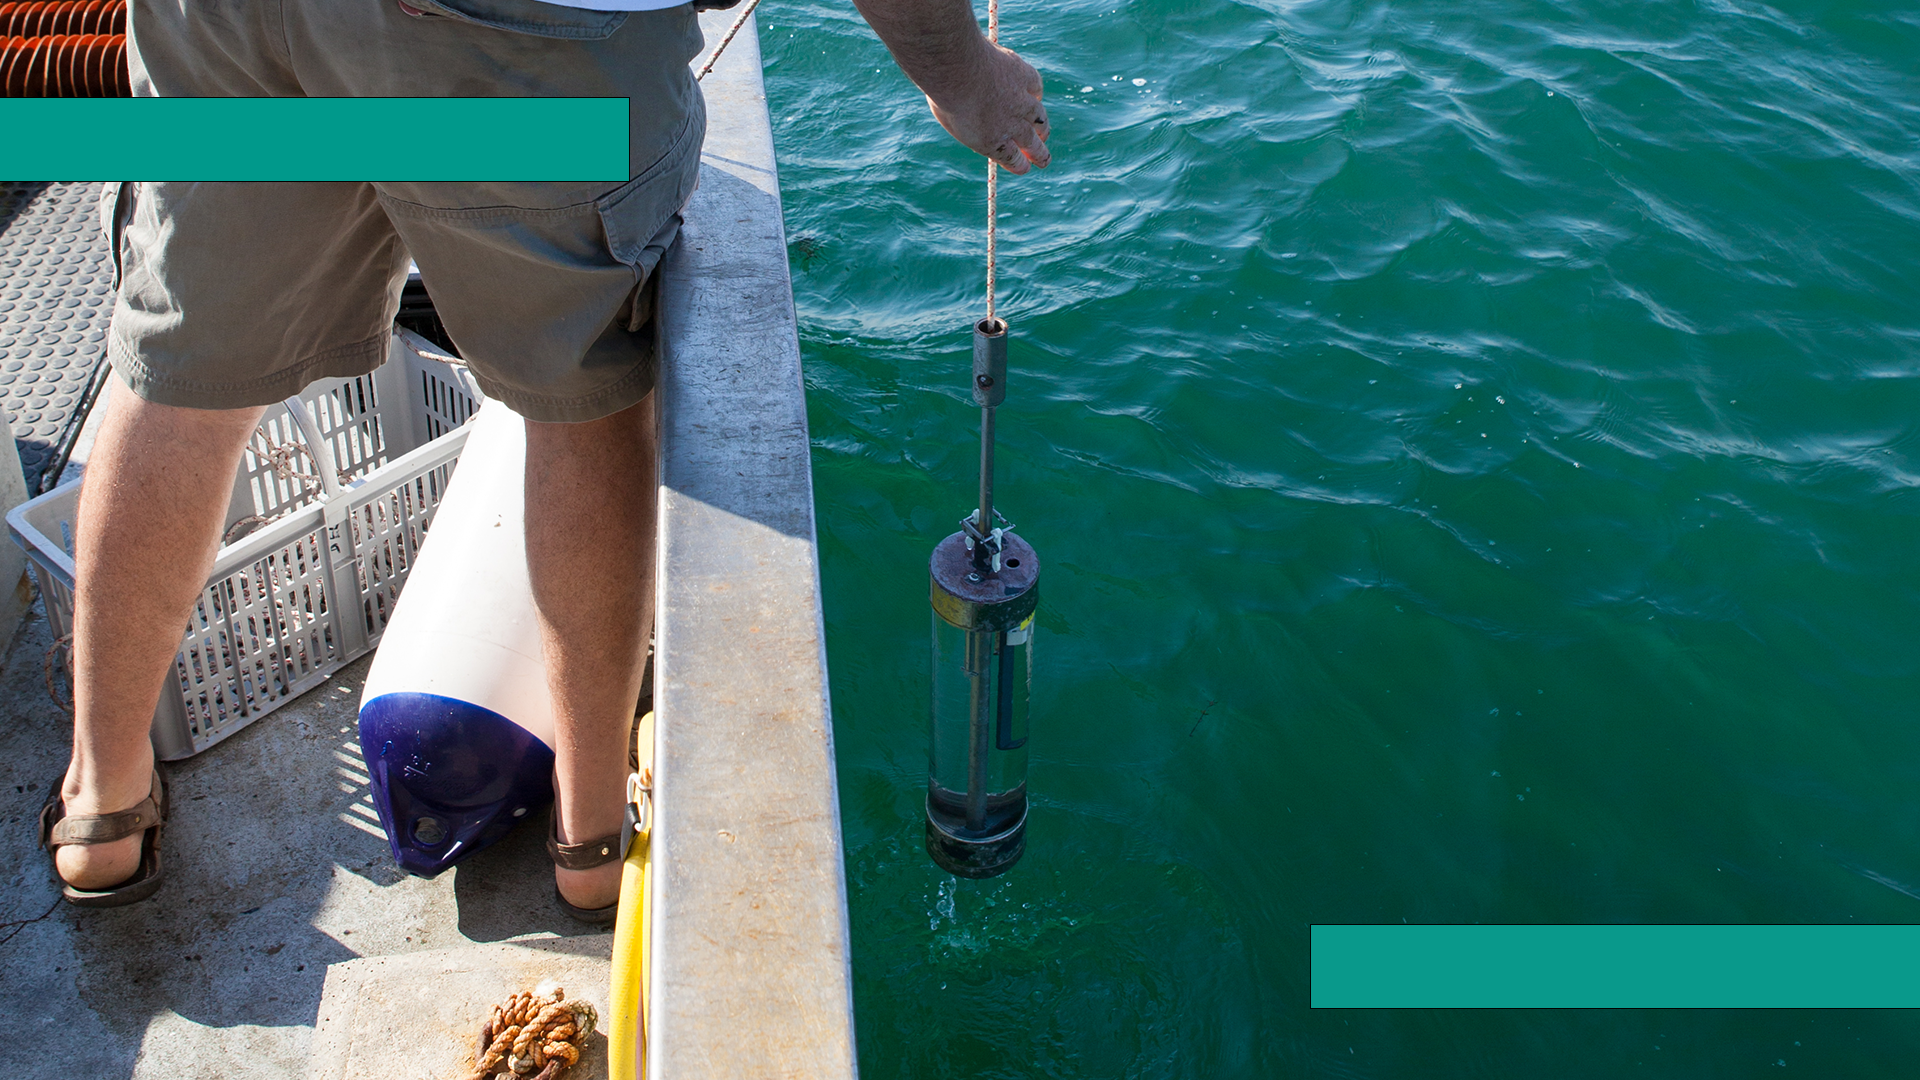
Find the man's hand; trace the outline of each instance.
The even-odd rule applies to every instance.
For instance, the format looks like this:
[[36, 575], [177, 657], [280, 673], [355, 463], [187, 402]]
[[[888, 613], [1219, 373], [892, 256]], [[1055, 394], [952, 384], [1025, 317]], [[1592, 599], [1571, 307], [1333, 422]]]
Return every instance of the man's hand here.
[[989, 43], [981, 33], [968, 0], [855, 0], [856, 5], [886, 45], [903, 71], [925, 93], [935, 118], [956, 140], [1018, 175], [1050, 163], [1046, 142], [1050, 133], [1039, 74], [1013, 51]]
[[929, 104], [936, 120], [960, 142], [1017, 174], [1025, 174], [1031, 166], [1045, 168], [1051, 160], [1046, 144], [1050, 130], [1043, 102], [1043, 84], [1037, 72], [1013, 51], [986, 42], [976, 86], [948, 94], [944, 100], [927, 91]]

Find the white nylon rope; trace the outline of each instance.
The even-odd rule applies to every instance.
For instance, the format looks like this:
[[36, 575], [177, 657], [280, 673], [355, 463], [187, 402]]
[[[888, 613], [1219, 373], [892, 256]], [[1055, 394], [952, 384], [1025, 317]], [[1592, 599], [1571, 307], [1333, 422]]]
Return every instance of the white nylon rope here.
[[[987, 165], [986, 290], [987, 321], [990, 327], [996, 323], [996, 230], [997, 208], [997, 179], [998, 165], [989, 157]], [[998, 0], [988, 0], [988, 34], [990, 42], [997, 45], [998, 35]]]
[[761, 0], [750, 0], [729, 28], [711, 55], [696, 75], [696, 81], [702, 80], [713, 68], [722, 54], [758, 5]]

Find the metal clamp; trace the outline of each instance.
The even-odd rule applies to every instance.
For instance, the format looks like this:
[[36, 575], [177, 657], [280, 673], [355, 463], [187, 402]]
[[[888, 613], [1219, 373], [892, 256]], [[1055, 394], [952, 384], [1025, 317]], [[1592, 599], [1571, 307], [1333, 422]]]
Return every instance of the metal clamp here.
[[994, 518], [999, 524], [989, 532], [983, 534], [978, 525], [979, 510], [976, 509], [960, 521], [961, 531], [965, 538], [967, 549], [971, 554], [976, 544], [985, 543], [993, 554], [993, 571], [998, 572], [1000, 568], [1000, 558], [1005, 546], [1005, 534], [1013, 532], [1016, 526], [995, 509]]
[[621, 854], [623, 860], [628, 856], [636, 837], [651, 832], [651, 799], [650, 776], [644, 777], [638, 773], [630, 773], [627, 782], [624, 837]]
[[[975, 509], [961, 521], [964, 531], [972, 536], [979, 537], [978, 526], [979, 510]], [[993, 512], [994, 519], [999, 524], [993, 531], [996, 535], [1002, 532], [1013, 532], [1017, 527], [996, 508]]]

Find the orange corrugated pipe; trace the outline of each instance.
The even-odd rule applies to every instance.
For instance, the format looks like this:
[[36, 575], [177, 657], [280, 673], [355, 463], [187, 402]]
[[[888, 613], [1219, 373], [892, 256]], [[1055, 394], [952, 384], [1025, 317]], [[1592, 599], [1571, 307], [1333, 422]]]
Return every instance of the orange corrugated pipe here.
[[124, 0], [42, 0], [42, 2], [0, 3], [0, 37], [39, 37], [64, 35], [125, 34], [126, 8]]
[[9, 37], [0, 42], [0, 97], [98, 97], [131, 95], [124, 34], [80, 34], [31, 37]]
[[0, 97], [93, 97], [130, 95], [125, 39], [126, 9], [124, 0], [44, 0], [40, 2], [0, 3]]

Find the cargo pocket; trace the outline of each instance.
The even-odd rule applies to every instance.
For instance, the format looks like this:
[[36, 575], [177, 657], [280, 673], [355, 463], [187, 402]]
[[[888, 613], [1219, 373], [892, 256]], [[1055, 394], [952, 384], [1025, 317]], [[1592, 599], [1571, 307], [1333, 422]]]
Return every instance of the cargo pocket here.
[[594, 201], [613, 258], [635, 271], [635, 285], [644, 283], [677, 236], [682, 212], [698, 183], [699, 153], [705, 132], [704, 110], [696, 109], [670, 150], [641, 174]]
[[98, 198], [101, 231], [109, 246], [112, 265], [109, 289], [117, 292], [121, 281], [123, 266], [122, 246], [126, 225], [133, 210], [135, 182], [105, 182]]
[[597, 11], [532, 0], [408, 0], [408, 5], [431, 16], [438, 15], [490, 28], [548, 38], [571, 40], [602, 40], [609, 37], [624, 24], [630, 13], [625, 11]]

